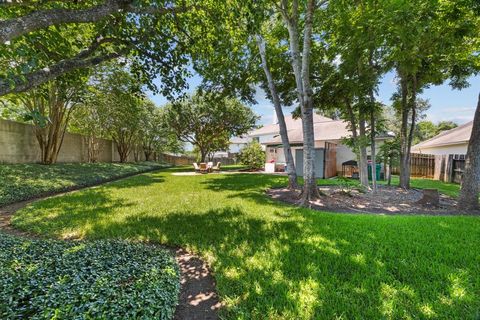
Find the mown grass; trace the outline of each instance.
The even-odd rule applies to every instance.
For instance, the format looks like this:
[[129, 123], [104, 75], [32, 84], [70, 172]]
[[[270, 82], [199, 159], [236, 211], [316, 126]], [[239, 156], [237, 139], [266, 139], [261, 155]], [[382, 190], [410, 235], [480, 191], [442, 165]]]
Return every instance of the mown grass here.
[[67, 190], [73, 187], [87, 186], [101, 182], [110, 179], [135, 173], [144, 172], [156, 167], [161, 168], [159, 164], [151, 162], [143, 163], [126, 163], [122, 164], [118, 163], [62, 163], [50, 165], [32, 164], [0, 164], [0, 206], [19, 201], [26, 200], [47, 194]]
[[318, 212], [278, 203], [265, 196], [265, 189], [286, 184], [286, 177], [254, 174], [225, 174], [186, 176], [172, 176], [173, 169], [143, 175], [35, 203], [16, 214], [12, 220], [16, 227], [53, 237], [100, 238], [117, 238], [152, 241], [183, 246], [202, 255], [212, 266], [221, 298], [226, 304], [221, 316], [228, 319], [385, 319], [415, 318], [472, 319], [480, 317], [480, 218], [470, 216], [391, 216]]

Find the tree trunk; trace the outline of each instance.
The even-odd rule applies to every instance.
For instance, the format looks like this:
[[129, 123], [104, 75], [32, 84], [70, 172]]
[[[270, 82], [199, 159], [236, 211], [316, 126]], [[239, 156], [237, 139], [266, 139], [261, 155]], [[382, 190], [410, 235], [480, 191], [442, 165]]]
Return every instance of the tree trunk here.
[[410, 186], [410, 157], [408, 145], [408, 138], [407, 134], [408, 128], [408, 118], [409, 110], [407, 101], [408, 93], [408, 88], [407, 81], [405, 77], [401, 76], [401, 120], [400, 141], [401, 145], [400, 154], [400, 187], [407, 190]]
[[123, 163], [127, 162], [129, 153], [130, 152], [130, 148], [127, 144], [120, 141], [115, 141], [116, 145], [117, 145], [117, 149], [121, 163]]
[[391, 186], [391, 177], [392, 159], [390, 155], [388, 158], [388, 162], [386, 162], [386, 167], [387, 185], [390, 186]]
[[294, 12], [290, 18], [287, 13], [288, 6], [287, 1], [283, 1], [283, 10], [282, 14], [289, 33], [291, 62], [295, 78], [298, 100], [301, 108], [303, 131], [304, 173], [304, 184], [300, 203], [303, 207], [309, 205], [310, 201], [320, 197], [316, 182], [314, 167], [314, 136], [313, 111], [312, 90], [310, 85], [309, 58], [310, 54], [313, 20], [313, 13], [315, 6], [313, 0], [308, 0], [305, 17], [303, 51], [301, 56], [299, 45], [300, 38], [298, 32], [298, 1], [294, 0], [293, 7]]
[[480, 93], [479, 96], [473, 122], [472, 129], [465, 161], [465, 167], [458, 204], [458, 208], [461, 210], [471, 210], [480, 209], [479, 203], [480, 181]]
[[366, 145], [367, 140], [365, 124], [365, 118], [364, 113], [360, 110], [359, 117], [359, 135], [358, 139], [359, 159], [358, 165], [359, 167], [359, 176], [361, 184], [365, 187], [369, 189], [368, 172], [368, 159]]
[[139, 146], [133, 146], [134, 161], [137, 162], [141, 161], [140, 160], [140, 151], [138, 147]]
[[42, 113], [46, 111], [45, 105], [48, 105], [48, 121], [46, 126], [42, 127], [37, 123], [34, 122], [35, 128], [34, 126], [35, 135], [41, 150], [41, 162], [44, 164], [52, 164], [56, 163], [63, 141], [69, 118], [70, 111], [68, 109], [68, 102], [58, 99], [58, 93], [49, 88], [49, 94], [48, 101], [44, 102], [40, 101], [44, 98], [33, 97], [34, 103], [26, 107], [31, 111], [39, 111]]
[[297, 189], [298, 187], [297, 178], [294, 161], [289, 141], [287, 128], [281, 104], [279, 96], [269, 67], [267, 62], [266, 55], [265, 42], [261, 35], [257, 35], [257, 44], [262, 62], [262, 66], [266, 77], [270, 93], [271, 94], [278, 122], [280, 134], [287, 165], [287, 171], [289, 183], [288, 184], [288, 189]]
[[316, 181], [315, 172], [315, 166], [314, 162], [315, 156], [314, 142], [315, 144], [314, 134], [313, 111], [313, 91], [310, 82], [310, 61], [313, 21], [313, 15], [315, 8], [315, 0], [308, 0], [306, 10], [304, 31], [302, 59], [302, 68], [301, 72], [303, 87], [303, 98], [304, 110], [302, 111], [304, 148], [304, 188], [301, 201], [303, 205], [309, 204], [311, 200], [314, 200], [320, 198], [320, 196]]
[[152, 152], [147, 150], [144, 150], [145, 157], [145, 161], [150, 161], [150, 158], [152, 154]]
[[97, 162], [99, 153], [100, 152], [99, 143], [98, 139], [92, 135], [91, 135], [84, 137], [86, 144], [87, 142], [87, 162], [92, 163], [93, 163]]
[[201, 157], [200, 162], [202, 163], [206, 162], [207, 153], [208, 152], [202, 149], [200, 149], [200, 153]]
[[[372, 189], [374, 193], [377, 191], [376, 168], [376, 148], [375, 139], [376, 135], [375, 130], [375, 108], [373, 104], [372, 106], [370, 123], [371, 131], [371, 160], [372, 164], [371, 168], [372, 172]], [[373, 94], [372, 92], [371, 97], [373, 100]]]

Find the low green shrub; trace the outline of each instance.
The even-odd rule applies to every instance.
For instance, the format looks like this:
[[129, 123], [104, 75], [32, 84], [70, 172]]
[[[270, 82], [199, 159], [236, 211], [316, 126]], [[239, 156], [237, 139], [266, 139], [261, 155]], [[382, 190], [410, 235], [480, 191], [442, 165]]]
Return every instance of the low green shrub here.
[[253, 141], [245, 146], [240, 152], [238, 156], [240, 163], [246, 166], [250, 169], [260, 169], [264, 167], [265, 161], [265, 152], [261, 146], [259, 142]]
[[125, 176], [131, 174], [144, 172], [156, 168], [162, 168], [161, 164], [150, 162], [142, 163], [66, 163], [49, 165], [33, 164], [0, 164], [0, 206], [57, 192], [65, 191], [71, 188], [91, 185], [115, 178]]
[[179, 272], [173, 256], [168, 251], [156, 247], [122, 241], [68, 242], [48, 240], [27, 240], [0, 233], [0, 319], [172, 319], [178, 301], [179, 285]]

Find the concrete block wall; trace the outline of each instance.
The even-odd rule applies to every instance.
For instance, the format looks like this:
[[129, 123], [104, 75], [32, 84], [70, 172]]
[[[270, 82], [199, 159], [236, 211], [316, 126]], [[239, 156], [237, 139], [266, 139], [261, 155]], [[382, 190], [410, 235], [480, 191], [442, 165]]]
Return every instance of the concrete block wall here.
[[[39, 146], [34, 133], [34, 129], [32, 125], [17, 122], [13, 121], [0, 119], [0, 163], [31, 163], [40, 162], [41, 158], [41, 154]], [[63, 143], [58, 156], [58, 162], [87, 162], [87, 145], [83, 135], [66, 132]], [[100, 139], [100, 152], [98, 158], [98, 162], [118, 162], [119, 158], [116, 146], [113, 141], [105, 139]], [[128, 157], [128, 161], [134, 161], [133, 151]], [[145, 160], [143, 152], [140, 159]]]

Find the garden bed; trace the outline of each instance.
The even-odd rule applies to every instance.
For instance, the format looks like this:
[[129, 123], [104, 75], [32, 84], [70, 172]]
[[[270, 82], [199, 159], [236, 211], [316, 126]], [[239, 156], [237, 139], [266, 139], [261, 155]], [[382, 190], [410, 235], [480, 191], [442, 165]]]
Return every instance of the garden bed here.
[[72, 242], [48, 240], [28, 240], [18, 237], [0, 233], [0, 302], [0, 319], [7, 319], [100, 319], [171, 319], [174, 314], [180, 288], [178, 267], [172, 254], [167, 250], [149, 245], [138, 244], [115, 240], [105, 241], [80, 241]]
[[[312, 209], [327, 211], [359, 213], [402, 214], [419, 214], [446, 215], [459, 214], [458, 208], [456, 210], [457, 200], [444, 194], [440, 194], [440, 201], [438, 206], [428, 205], [424, 205], [417, 203], [422, 198], [423, 194], [422, 189], [413, 189], [405, 190], [401, 188], [393, 186], [379, 185], [376, 193], [370, 192], [366, 192], [360, 188], [347, 188], [337, 185], [330, 186], [320, 186], [319, 190], [322, 195], [320, 199], [311, 203]], [[289, 203], [298, 203], [300, 196], [300, 190], [291, 191], [285, 188], [274, 188], [268, 190], [267, 194], [274, 199]]]
[[0, 207], [15, 202], [42, 197], [87, 186], [92, 186], [101, 183], [139, 173], [146, 172], [164, 167], [164, 165], [152, 162], [146, 162], [142, 163], [66, 163], [49, 165], [33, 164], [0, 164]]

